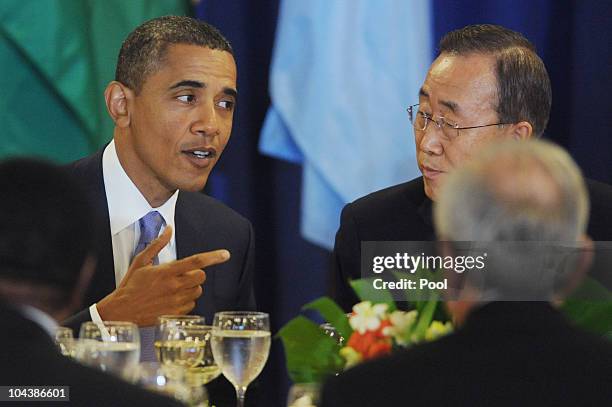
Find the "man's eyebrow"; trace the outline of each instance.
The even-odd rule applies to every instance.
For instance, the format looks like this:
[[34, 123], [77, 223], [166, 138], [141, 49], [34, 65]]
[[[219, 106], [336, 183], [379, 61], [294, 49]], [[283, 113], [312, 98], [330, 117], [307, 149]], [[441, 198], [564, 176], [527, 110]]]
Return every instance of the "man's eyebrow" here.
[[[444, 101], [444, 100], [439, 102], [439, 103], [448, 108], [454, 113], [458, 113], [459, 107], [457, 103], [450, 101]], [[419, 91], [419, 96], [421, 96], [429, 98], [429, 95], [427, 91], [422, 87], [421, 87]]]
[[[205, 88], [208, 86], [204, 83], [199, 81], [193, 80], [182, 80], [171, 86], [169, 89], [174, 89], [183, 87], [200, 88]], [[236, 89], [230, 87], [226, 87], [222, 90], [225, 95], [231, 96], [236, 100], [238, 96], [238, 93]]]
[[194, 80], [182, 80], [171, 86], [170, 89], [174, 89], [182, 87], [205, 88], [206, 84], [202, 82]]
[[230, 87], [226, 87], [224, 88], [223, 89], [223, 93], [229, 96], [232, 96], [236, 101], [238, 97], [238, 93], [236, 89]]
[[457, 112], [459, 109], [459, 107], [457, 103], [450, 101], [445, 101], [443, 100], [439, 102], [441, 103], [444, 107], [445, 106], [450, 109], [453, 113], [457, 113]]

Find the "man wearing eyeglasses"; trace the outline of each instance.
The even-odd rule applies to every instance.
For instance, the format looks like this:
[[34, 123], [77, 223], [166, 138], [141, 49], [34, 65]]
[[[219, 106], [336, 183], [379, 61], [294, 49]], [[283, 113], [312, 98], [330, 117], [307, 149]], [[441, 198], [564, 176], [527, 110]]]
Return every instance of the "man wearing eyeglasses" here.
[[[419, 103], [408, 108], [408, 115], [413, 125], [418, 165], [423, 176], [412, 181], [375, 192], [347, 205], [342, 211], [340, 228], [337, 233], [333, 255], [332, 295], [346, 311], [358, 301], [348, 283], [349, 279], [360, 278], [361, 241], [426, 241], [435, 239], [431, 218], [432, 201], [436, 201], [438, 192], [448, 173], [478, 152], [489, 143], [511, 139], [525, 140], [542, 135], [548, 121], [551, 103], [551, 87], [547, 71], [534, 46], [521, 34], [500, 26], [483, 24], [468, 26], [445, 35], [439, 44], [440, 54], [432, 64], [418, 95]], [[589, 180], [587, 184], [592, 199], [591, 216], [587, 233], [595, 240], [612, 240], [612, 226], [605, 221], [612, 206], [612, 188]]]

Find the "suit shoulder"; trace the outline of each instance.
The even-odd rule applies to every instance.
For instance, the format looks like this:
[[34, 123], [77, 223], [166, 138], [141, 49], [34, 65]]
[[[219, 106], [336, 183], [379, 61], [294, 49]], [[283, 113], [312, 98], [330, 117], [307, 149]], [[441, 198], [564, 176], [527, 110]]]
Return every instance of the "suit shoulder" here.
[[214, 220], [221, 221], [225, 224], [234, 225], [242, 228], [251, 226], [251, 222], [242, 215], [222, 202], [203, 193], [197, 192], [190, 192], [180, 191], [177, 204], [189, 211], [190, 216], [204, 215], [209, 220]]
[[89, 155], [64, 165], [65, 169], [76, 174], [80, 174], [82, 170], [83, 171], [89, 170], [99, 166], [101, 169], [102, 161], [102, 156], [104, 149], [101, 149], [92, 154]]
[[[408, 385], [412, 392], [421, 391], [429, 386], [426, 382], [429, 378], [438, 376], [444, 361], [452, 360], [454, 346], [440, 346], [439, 341], [449, 342], [443, 338], [438, 341], [417, 345], [381, 358], [368, 361], [347, 370], [340, 375], [329, 379], [324, 386], [323, 393], [323, 398], [334, 399], [336, 394], [350, 398], [350, 402], [341, 405], [395, 405], [404, 398], [398, 396], [398, 389], [406, 389]], [[410, 384], [406, 382], [406, 377], [408, 371], [418, 371], [419, 375], [410, 376]], [[333, 404], [324, 404], [324, 407], [330, 406]], [[371, 389], [376, 389], [375, 393]]]
[[598, 205], [608, 207], [612, 207], [612, 186], [608, 184], [590, 179], [585, 179], [586, 186], [591, 200], [591, 205]]
[[345, 210], [350, 212], [358, 216], [363, 215], [370, 216], [374, 213], [380, 212], [395, 211], [401, 208], [408, 206], [415, 208], [422, 204], [426, 197], [424, 193], [424, 188], [422, 178], [420, 177], [411, 181], [386, 188], [369, 194], [354, 201], [346, 206]]
[[[100, 406], [113, 405], [118, 406], [151, 405], [173, 407], [183, 405], [178, 402], [164, 395], [151, 392], [114, 377], [85, 366], [77, 365], [70, 361], [64, 367], [64, 376], [70, 377], [71, 391], [70, 397], [72, 405], [85, 406]], [[96, 395], [92, 400], [92, 394]]]

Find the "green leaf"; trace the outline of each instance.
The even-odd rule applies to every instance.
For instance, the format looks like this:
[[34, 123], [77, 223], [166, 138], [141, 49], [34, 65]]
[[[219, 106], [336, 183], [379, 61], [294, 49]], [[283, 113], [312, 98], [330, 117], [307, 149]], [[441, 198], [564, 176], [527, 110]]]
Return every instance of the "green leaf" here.
[[572, 294], [569, 298], [574, 300], [597, 301], [612, 301], [612, 292], [600, 283], [592, 278], [589, 277], [584, 279], [582, 283], [578, 287]]
[[388, 311], [391, 312], [397, 309], [395, 302], [391, 294], [386, 290], [379, 290], [374, 288], [373, 284], [374, 278], [369, 278], [367, 279], [359, 279], [350, 281], [351, 286], [361, 301], [370, 301], [373, 303], [383, 303], [388, 305]]
[[421, 340], [425, 338], [425, 334], [433, 319], [434, 314], [437, 307], [439, 296], [438, 294], [432, 292], [430, 300], [426, 302], [421, 311], [419, 312], [418, 319], [412, 334], [417, 337], [418, 340]]
[[591, 278], [586, 278], [578, 288], [564, 303], [561, 307], [562, 312], [576, 325], [581, 328], [590, 332], [604, 336], [608, 336], [612, 335], [612, 292], [595, 280]]
[[612, 333], [612, 301], [608, 302], [604, 301], [586, 301], [569, 299], [562, 305], [561, 309], [568, 318], [577, 326], [587, 331], [604, 336], [608, 334]]
[[302, 383], [321, 382], [327, 377], [341, 371], [344, 366], [344, 360], [339, 354], [340, 347], [334, 339], [326, 335], [318, 325], [303, 316], [298, 316], [290, 321], [278, 332], [277, 337], [281, 338], [284, 347], [288, 372], [291, 379], [294, 383]]
[[307, 304], [302, 307], [303, 310], [317, 310], [325, 320], [332, 325], [345, 340], [349, 339], [353, 331], [349, 323], [349, 321], [344, 311], [329, 297], [321, 297]]

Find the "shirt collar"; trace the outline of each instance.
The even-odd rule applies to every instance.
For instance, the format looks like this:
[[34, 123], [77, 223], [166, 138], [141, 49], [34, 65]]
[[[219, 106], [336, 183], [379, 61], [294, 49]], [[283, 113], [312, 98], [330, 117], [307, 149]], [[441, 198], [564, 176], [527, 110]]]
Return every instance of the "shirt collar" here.
[[111, 235], [114, 235], [136, 222], [145, 215], [153, 210], [157, 210], [164, 218], [166, 225], [170, 225], [174, 230], [174, 221], [175, 209], [178, 196], [178, 189], [162, 206], [155, 208], [151, 207], [145, 198], [127, 175], [120, 163], [117, 155], [114, 140], [108, 144], [104, 151], [102, 160], [103, 176], [109, 212]]

